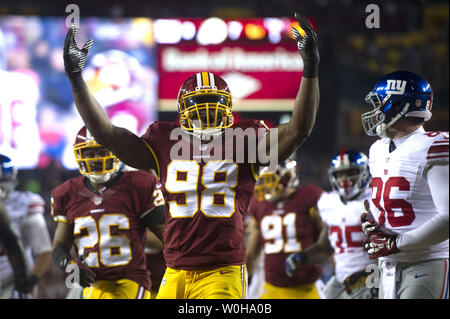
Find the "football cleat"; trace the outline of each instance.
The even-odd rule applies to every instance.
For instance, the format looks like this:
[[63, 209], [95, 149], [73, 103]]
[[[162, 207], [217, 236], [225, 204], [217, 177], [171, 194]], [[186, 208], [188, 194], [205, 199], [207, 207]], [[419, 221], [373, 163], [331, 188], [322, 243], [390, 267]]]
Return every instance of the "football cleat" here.
[[297, 187], [299, 183], [297, 176], [297, 163], [294, 159], [290, 158], [283, 163], [275, 166], [266, 167], [262, 169], [256, 182], [254, 190], [257, 200], [262, 201], [266, 200], [269, 201], [274, 202], [280, 199], [286, 190]]
[[328, 172], [329, 180], [333, 190], [337, 192], [343, 200], [348, 201], [353, 199], [366, 190], [370, 183], [370, 175], [368, 165], [368, 158], [364, 153], [354, 150], [348, 150], [344, 149], [332, 159]]
[[96, 142], [85, 126], [84, 126], [77, 134], [73, 148], [76, 161], [78, 165], [80, 173], [88, 178], [91, 182], [99, 184], [108, 182], [117, 172], [119, 160], [114, 154]]
[[365, 100], [375, 108], [371, 111], [361, 115], [363, 127], [367, 135], [384, 137], [386, 129], [403, 117], [418, 117], [428, 121], [432, 115], [431, 111], [432, 107], [433, 92], [429, 83], [423, 78], [411, 72], [403, 71], [397, 71], [386, 75], [378, 81], [372, 91], [366, 96]]
[[231, 94], [227, 83], [220, 77], [212, 73], [204, 72], [200, 72], [188, 78], [181, 86], [178, 95], [177, 101], [181, 127], [195, 135], [201, 136], [205, 135], [208, 137], [220, 133], [222, 129], [227, 128], [233, 125], [232, 100]]
[[8, 156], [0, 154], [0, 199], [5, 199], [14, 190], [18, 183], [17, 176], [17, 170]]

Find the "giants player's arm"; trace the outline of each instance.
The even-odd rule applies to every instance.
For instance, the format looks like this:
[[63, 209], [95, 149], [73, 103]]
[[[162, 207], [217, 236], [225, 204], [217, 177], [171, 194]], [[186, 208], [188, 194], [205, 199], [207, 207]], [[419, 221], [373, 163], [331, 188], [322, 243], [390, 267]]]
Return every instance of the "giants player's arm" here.
[[248, 229], [248, 238], [246, 248], [246, 265], [249, 277], [251, 275], [255, 267], [255, 263], [259, 256], [262, 250], [262, 244], [260, 240], [259, 241], [260, 235], [260, 231], [256, 220], [252, 215], [247, 225]]
[[8, 259], [11, 265], [15, 272], [21, 272], [26, 277], [26, 269], [25, 260], [22, 249], [19, 243], [18, 239], [15, 234], [11, 227], [10, 222], [9, 216], [3, 202], [0, 200], [0, 242], [4, 245]]
[[22, 226], [22, 232], [27, 243], [31, 247], [33, 255], [36, 256], [35, 262], [31, 274], [36, 276], [40, 280], [50, 268], [52, 259], [51, 256], [52, 246], [50, 237], [44, 217], [41, 213], [33, 213], [27, 217]]
[[411, 250], [423, 248], [439, 243], [449, 238], [449, 166], [448, 163], [445, 165], [434, 165], [429, 168], [426, 174], [426, 176], [434, 204], [439, 213], [417, 228], [406, 232], [398, 236], [396, 241], [398, 249], [403, 250]]
[[[132, 167], [139, 169], [157, 169], [157, 165], [151, 152], [140, 138], [125, 128], [118, 127], [112, 124], [104, 109], [100, 105], [91, 94], [85, 84], [80, 86], [79, 84], [71, 86], [76, 107], [86, 126], [89, 131], [94, 137], [97, 142], [111, 151], [124, 163]], [[76, 81], [84, 81], [81, 76]]]

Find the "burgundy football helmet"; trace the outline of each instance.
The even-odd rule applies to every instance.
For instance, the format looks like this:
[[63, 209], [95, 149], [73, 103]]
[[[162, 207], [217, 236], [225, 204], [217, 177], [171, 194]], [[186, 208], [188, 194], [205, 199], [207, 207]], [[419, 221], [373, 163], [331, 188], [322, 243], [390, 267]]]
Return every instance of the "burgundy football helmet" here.
[[297, 187], [299, 183], [297, 176], [297, 163], [293, 157], [291, 157], [281, 164], [275, 166], [271, 166], [263, 168], [260, 173], [254, 189], [255, 194], [258, 200], [262, 201], [266, 200], [272, 202], [278, 201], [286, 190]]
[[201, 131], [201, 134], [217, 132], [233, 125], [232, 102], [231, 94], [227, 83], [220, 77], [212, 73], [204, 72], [200, 72], [188, 78], [182, 85], [179, 91], [177, 101], [181, 127], [191, 132]]
[[95, 183], [104, 183], [111, 179], [116, 173], [119, 160], [114, 154], [101, 145], [97, 143], [85, 126], [83, 126], [77, 134], [73, 148], [76, 161], [78, 165], [80, 173], [88, 178]]

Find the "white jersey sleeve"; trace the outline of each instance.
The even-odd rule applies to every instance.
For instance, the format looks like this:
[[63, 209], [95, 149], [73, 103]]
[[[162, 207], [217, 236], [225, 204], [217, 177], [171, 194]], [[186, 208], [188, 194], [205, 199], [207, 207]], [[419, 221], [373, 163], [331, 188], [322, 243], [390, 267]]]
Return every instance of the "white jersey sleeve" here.
[[372, 179], [372, 213], [379, 223], [399, 235], [398, 242], [400, 253], [384, 257], [387, 260], [407, 262], [437, 258], [448, 258], [448, 234], [446, 240], [438, 241], [445, 237], [437, 236], [436, 231], [445, 226], [445, 215], [448, 215], [448, 189], [449, 137], [447, 132], [427, 132], [420, 128], [407, 136], [394, 140], [397, 147], [395, 151], [389, 152], [389, 139], [385, 138], [377, 141], [371, 146], [369, 153], [369, 162]]

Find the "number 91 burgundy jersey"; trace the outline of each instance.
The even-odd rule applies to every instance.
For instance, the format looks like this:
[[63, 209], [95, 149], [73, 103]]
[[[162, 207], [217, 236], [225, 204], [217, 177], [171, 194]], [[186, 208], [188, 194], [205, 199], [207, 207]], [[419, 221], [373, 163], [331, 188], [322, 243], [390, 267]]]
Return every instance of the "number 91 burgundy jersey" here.
[[285, 272], [285, 261], [288, 256], [293, 253], [299, 252], [313, 244], [318, 239], [319, 233], [315, 227], [312, 219], [310, 215], [316, 206], [322, 192], [322, 189], [316, 186], [310, 185], [302, 187], [298, 187], [296, 191], [286, 200], [281, 204], [264, 201], [260, 202], [254, 197], [251, 202], [249, 209], [249, 215], [253, 215], [257, 221], [259, 227], [265, 255], [265, 278], [267, 282], [275, 286], [282, 287], [291, 287], [315, 282], [321, 276], [321, 266], [316, 264], [299, 265], [294, 277], [288, 277]]

